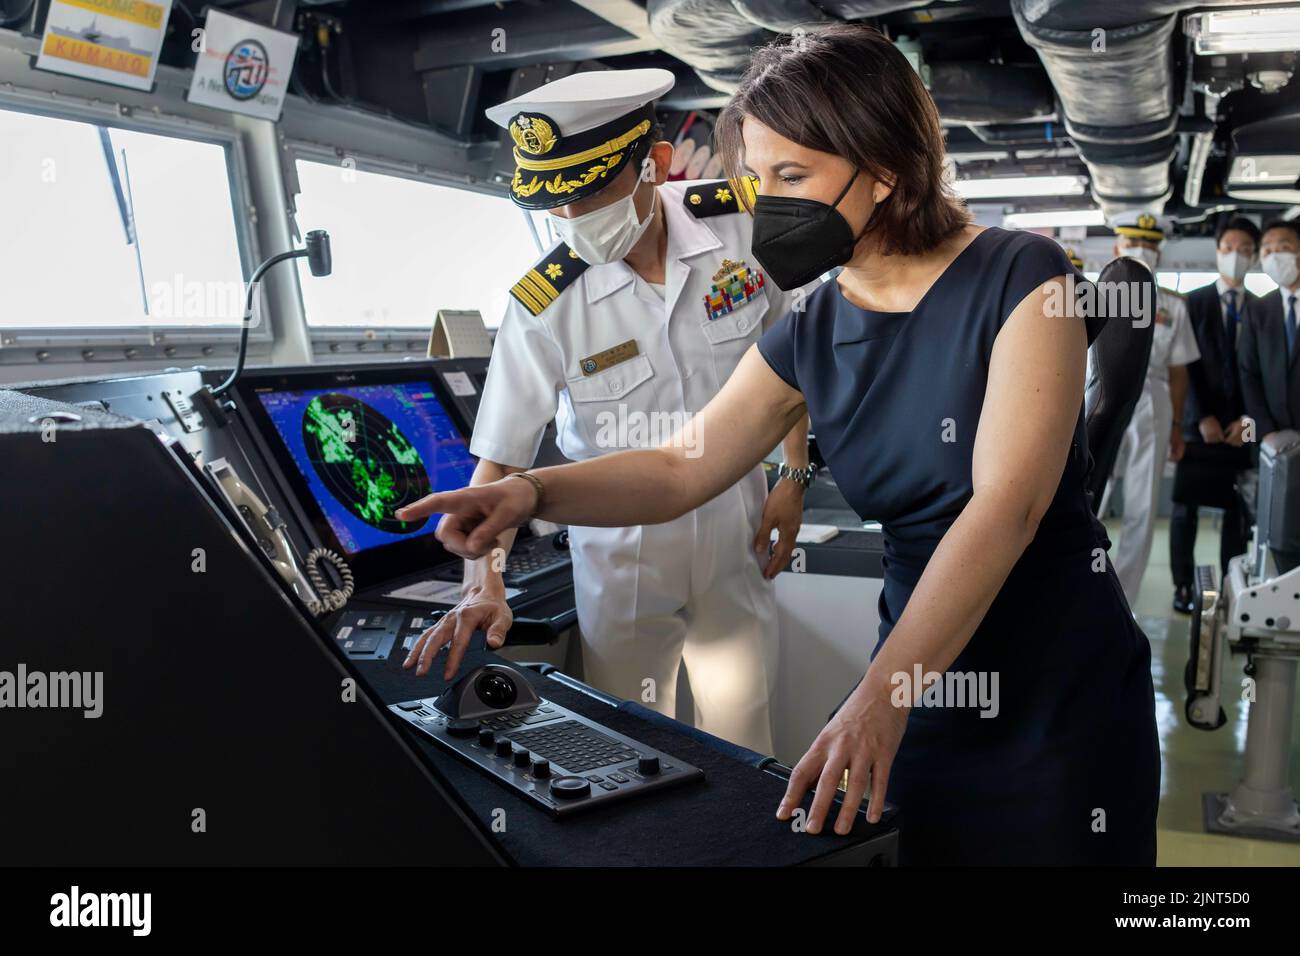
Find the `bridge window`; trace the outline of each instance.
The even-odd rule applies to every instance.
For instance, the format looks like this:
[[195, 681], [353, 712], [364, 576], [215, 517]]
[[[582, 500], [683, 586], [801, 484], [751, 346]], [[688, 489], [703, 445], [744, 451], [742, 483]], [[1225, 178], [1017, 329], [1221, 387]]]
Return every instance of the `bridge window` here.
[[0, 261], [6, 281], [0, 282], [0, 327], [87, 333], [126, 327], [208, 327], [237, 323], [242, 315], [242, 264], [227, 144], [0, 108], [0, 171], [7, 228], [0, 230]]
[[[303, 265], [301, 288], [308, 323], [313, 326], [429, 329], [438, 309], [478, 310], [489, 327], [497, 327], [506, 307], [509, 288], [540, 256], [524, 214], [505, 197], [441, 185], [429, 181], [358, 168], [352, 159], [341, 165], [299, 158], [296, 165], [300, 188], [297, 200], [297, 221], [301, 232], [321, 228], [330, 232], [334, 269], [329, 278], [311, 278]], [[548, 241], [543, 228], [539, 234], [543, 243]]]
[[[1213, 271], [1167, 271], [1159, 270], [1156, 275], [1158, 284], [1163, 288], [1175, 291], [1184, 295], [1203, 286], [1214, 283], [1219, 276]], [[1261, 272], [1252, 272], [1247, 274], [1243, 281], [1247, 289], [1256, 295], [1263, 295], [1277, 288], [1276, 284]], [[1085, 277], [1095, 282], [1100, 276], [1099, 272], [1087, 271]]]

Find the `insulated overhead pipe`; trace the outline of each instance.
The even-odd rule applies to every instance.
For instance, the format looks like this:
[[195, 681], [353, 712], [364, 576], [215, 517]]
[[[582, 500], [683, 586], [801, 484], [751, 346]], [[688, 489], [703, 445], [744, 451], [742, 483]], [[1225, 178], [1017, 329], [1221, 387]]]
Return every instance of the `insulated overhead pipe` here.
[[1171, 196], [1170, 164], [1176, 151], [1177, 99], [1175, 89], [1172, 39], [1180, 10], [1195, 5], [1184, 0], [1012, 0], [1011, 8], [1021, 35], [1041, 58], [1062, 105], [1066, 130], [1090, 170], [1094, 195], [1107, 217], [1124, 208], [1139, 207], [1160, 211]]

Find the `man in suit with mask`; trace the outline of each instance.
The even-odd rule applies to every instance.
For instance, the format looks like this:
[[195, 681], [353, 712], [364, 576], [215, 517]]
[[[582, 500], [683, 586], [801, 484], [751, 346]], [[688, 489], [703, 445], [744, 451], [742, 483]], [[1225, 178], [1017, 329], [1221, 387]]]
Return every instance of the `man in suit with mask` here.
[[1183, 420], [1186, 449], [1176, 472], [1173, 513], [1170, 526], [1170, 560], [1175, 591], [1173, 609], [1188, 614], [1192, 609], [1195, 543], [1199, 507], [1219, 507], [1224, 512], [1220, 545], [1220, 563], [1225, 573], [1229, 559], [1245, 551], [1246, 531], [1234, 484], [1237, 473], [1250, 465], [1246, 409], [1238, 364], [1240, 330], [1258, 307], [1258, 299], [1245, 289], [1243, 281], [1258, 253], [1260, 234], [1257, 226], [1246, 217], [1234, 217], [1221, 225], [1216, 236], [1218, 277], [1214, 283], [1190, 292], [1186, 300], [1201, 359], [1188, 366], [1189, 386]]
[[1265, 226], [1260, 245], [1261, 268], [1279, 287], [1261, 297], [1252, 317], [1243, 325], [1238, 347], [1242, 386], [1247, 413], [1255, 422], [1258, 441], [1282, 429], [1300, 429], [1300, 363], [1296, 360], [1300, 349], [1300, 337], [1297, 333], [1297, 300], [1300, 293], [1300, 267], [1296, 264], [1300, 250], [1300, 223], [1280, 220]]

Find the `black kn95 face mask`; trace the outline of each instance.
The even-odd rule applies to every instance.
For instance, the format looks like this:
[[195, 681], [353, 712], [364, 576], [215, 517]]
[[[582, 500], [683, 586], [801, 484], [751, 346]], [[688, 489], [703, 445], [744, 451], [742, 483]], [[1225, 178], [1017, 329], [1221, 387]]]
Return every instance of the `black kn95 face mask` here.
[[753, 213], [752, 253], [769, 276], [781, 290], [788, 291], [807, 284], [830, 269], [848, 262], [858, 241], [867, 229], [855, 237], [848, 222], [836, 208], [858, 177], [856, 170], [833, 204], [802, 198], [761, 195], [756, 197]]

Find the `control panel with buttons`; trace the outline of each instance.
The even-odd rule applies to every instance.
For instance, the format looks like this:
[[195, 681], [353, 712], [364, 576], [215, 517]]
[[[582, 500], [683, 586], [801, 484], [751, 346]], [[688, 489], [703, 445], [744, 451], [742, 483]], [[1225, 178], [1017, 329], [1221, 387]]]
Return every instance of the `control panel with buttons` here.
[[444, 696], [391, 704], [390, 710], [424, 735], [561, 817], [616, 800], [703, 779], [703, 771], [532, 693], [516, 705], [514, 695], [504, 694], [496, 699], [512, 701], [503, 711], [466, 715], [464, 698], [501, 693], [491, 682], [512, 678], [530, 689], [522, 676], [501, 665], [491, 665], [481, 673], [471, 674]]
[[333, 625], [333, 636], [339, 648], [349, 657], [366, 660], [383, 660], [390, 654], [407, 613], [399, 610], [355, 610], [350, 608], [341, 613]]

